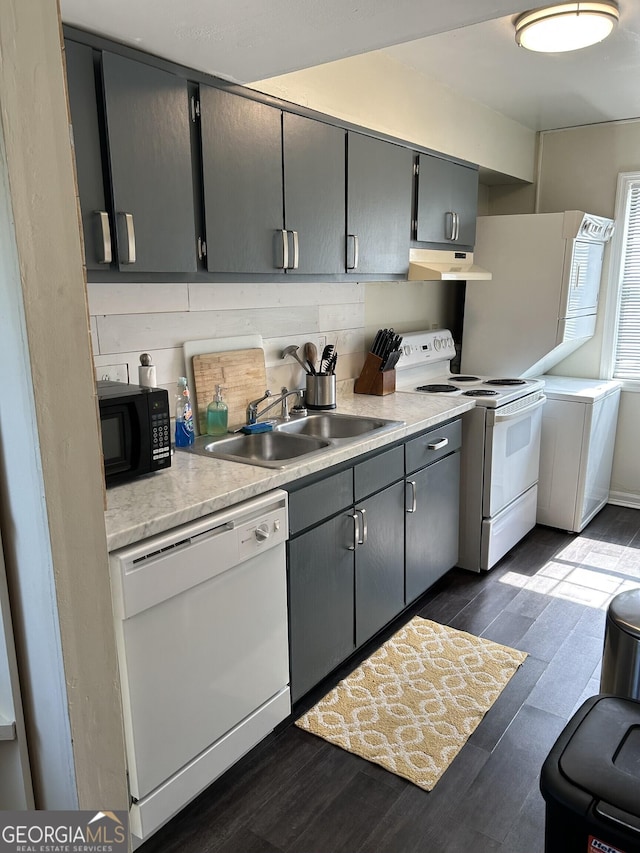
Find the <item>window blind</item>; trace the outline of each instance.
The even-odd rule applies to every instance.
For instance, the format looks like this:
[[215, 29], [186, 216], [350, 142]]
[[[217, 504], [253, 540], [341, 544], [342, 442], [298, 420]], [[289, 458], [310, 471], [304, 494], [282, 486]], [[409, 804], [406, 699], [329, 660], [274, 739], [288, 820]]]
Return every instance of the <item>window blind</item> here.
[[635, 380], [640, 380], [640, 181], [633, 181], [628, 186], [625, 222], [625, 236], [623, 247], [617, 328], [613, 374], [615, 378]]

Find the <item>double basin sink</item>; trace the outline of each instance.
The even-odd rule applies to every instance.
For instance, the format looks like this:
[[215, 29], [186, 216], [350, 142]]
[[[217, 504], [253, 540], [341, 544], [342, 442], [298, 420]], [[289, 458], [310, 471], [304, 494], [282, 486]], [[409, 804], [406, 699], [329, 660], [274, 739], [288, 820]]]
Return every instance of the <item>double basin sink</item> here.
[[405, 422], [337, 413], [318, 412], [303, 416], [293, 417], [289, 421], [279, 420], [269, 421], [274, 428], [270, 431], [249, 434], [237, 433], [213, 439], [210, 435], [197, 438], [193, 445], [185, 449], [198, 455], [271, 468], [282, 468], [305, 457], [317, 456], [333, 448], [357, 439], [365, 438], [404, 425]]

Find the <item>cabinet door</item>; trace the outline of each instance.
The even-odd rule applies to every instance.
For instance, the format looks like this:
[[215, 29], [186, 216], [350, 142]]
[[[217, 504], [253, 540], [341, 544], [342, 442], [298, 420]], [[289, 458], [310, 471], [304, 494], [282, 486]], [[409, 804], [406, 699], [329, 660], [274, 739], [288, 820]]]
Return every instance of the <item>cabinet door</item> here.
[[456, 452], [410, 476], [407, 481], [405, 525], [406, 561], [406, 603], [413, 601], [457, 563], [458, 554], [460, 452]]
[[417, 233], [417, 241], [438, 243], [465, 248], [473, 248], [475, 242], [478, 184], [478, 171], [440, 158], [428, 155], [419, 155]]
[[91, 270], [109, 267], [113, 256], [112, 234], [113, 220], [106, 201], [105, 184], [103, 172], [103, 157], [96, 90], [95, 64], [97, 55], [91, 47], [65, 39], [68, 95], [73, 129], [74, 149], [83, 230], [86, 268]]
[[380, 493], [356, 505], [356, 513], [360, 515], [360, 542], [355, 551], [356, 580], [356, 645], [360, 646], [404, 609], [404, 543], [402, 534], [404, 509], [404, 483], [400, 482], [389, 487]]
[[349, 546], [353, 544], [353, 520], [350, 513], [345, 512], [288, 542], [289, 616], [291, 680], [292, 701], [296, 701], [334, 669], [355, 650], [354, 631], [354, 558]]
[[121, 270], [153, 272], [191, 272], [196, 270], [196, 244], [190, 132], [190, 115], [187, 82], [169, 73], [109, 52], [104, 52], [102, 62], [106, 119], [117, 234], [118, 263]]
[[[291, 268], [302, 274], [344, 274], [345, 198], [345, 130], [290, 113], [283, 113], [283, 142], [285, 221], [291, 243], [289, 260]], [[293, 264], [293, 233], [297, 234], [298, 263], [296, 268]]]
[[356, 133], [348, 133], [347, 197], [347, 229], [346, 262], [347, 271], [355, 274], [402, 274], [407, 273], [411, 232], [411, 194], [413, 163], [412, 152], [397, 145]]
[[281, 110], [212, 87], [200, 86], [203, 176], [208, 268], [211, 272], [273, 273], [283, 268], [283, 200]]

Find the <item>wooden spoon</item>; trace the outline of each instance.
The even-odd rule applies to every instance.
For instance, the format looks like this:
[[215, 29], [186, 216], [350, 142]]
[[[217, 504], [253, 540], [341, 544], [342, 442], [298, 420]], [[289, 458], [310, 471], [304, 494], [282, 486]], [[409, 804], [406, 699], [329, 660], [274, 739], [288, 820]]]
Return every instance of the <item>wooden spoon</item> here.
[[304, 356], [307, 363], [312, 374], [316, 374], [317, 350], [316, 346], [311, 342], [307, 342], [304, 346]]

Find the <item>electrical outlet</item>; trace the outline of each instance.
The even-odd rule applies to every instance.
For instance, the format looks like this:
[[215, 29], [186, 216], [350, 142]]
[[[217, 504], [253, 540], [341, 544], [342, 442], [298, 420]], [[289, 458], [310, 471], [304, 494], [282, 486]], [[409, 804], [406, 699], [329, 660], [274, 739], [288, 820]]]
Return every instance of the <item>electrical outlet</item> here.
[[321, 355], [323, 350], [325, 347], [327, 343], [327, 339], [326, 335], [320, 335], [318, 338], [317, 348], [318, 348], [319, 355]]
[[124, 364], [115, 364], [98, 366], [95, 370], [97, 379], [100, 380], [117, 381], [125, 383], [129, 382], [128, 366], [125, 362]]

